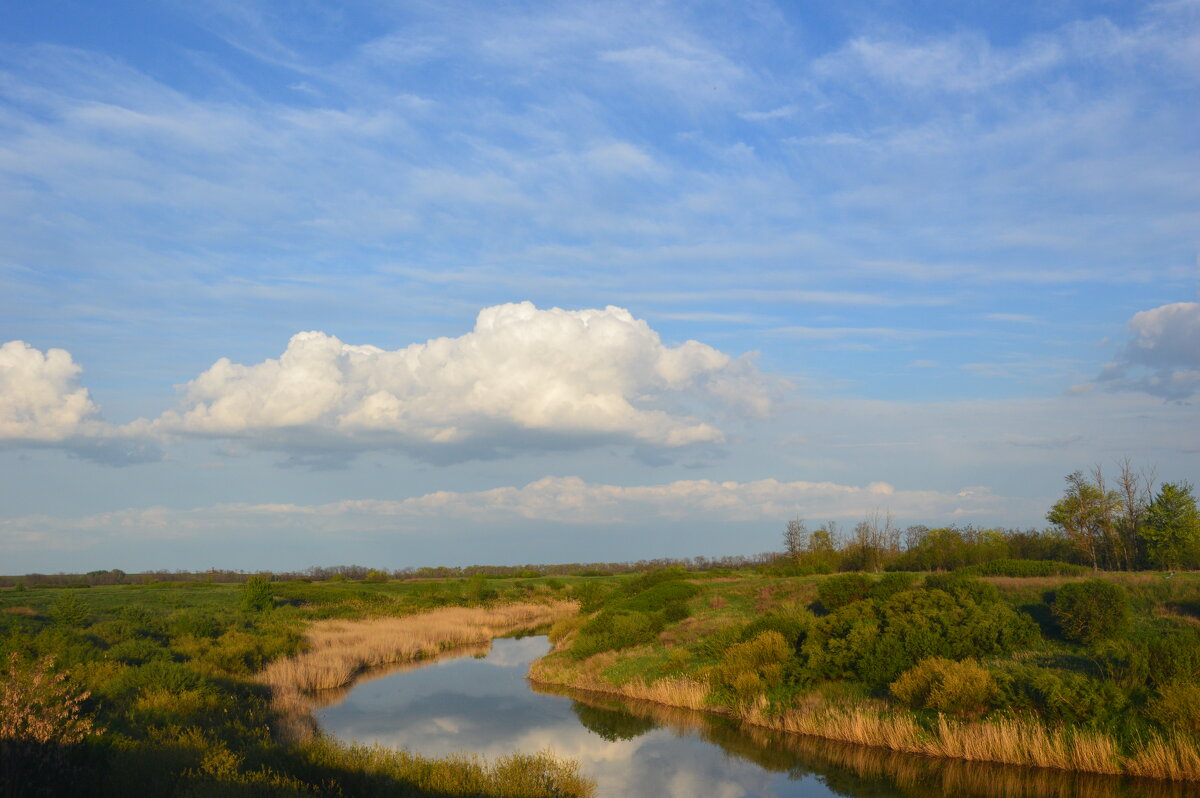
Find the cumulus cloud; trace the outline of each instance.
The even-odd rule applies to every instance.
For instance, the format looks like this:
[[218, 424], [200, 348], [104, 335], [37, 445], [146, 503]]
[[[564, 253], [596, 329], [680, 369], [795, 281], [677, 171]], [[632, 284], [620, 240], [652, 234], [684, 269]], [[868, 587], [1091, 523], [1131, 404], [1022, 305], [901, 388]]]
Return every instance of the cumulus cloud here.
[[684, 480], [654, 485], [628, 486], [587, 482], [579, 477], [547, 477], [526, 484], [472, 492], [438, 491], [403, 500], [356, 499], [316, 505], [291, 504], [226, 504], [194, 509], [138, 508], [97, 514], [73, 520], [34, 516], [0, 521], [0, 548], [55, 547], [57, 541], [99, 541], [107, 537], [162, 541], [236, 534], [251, 531], [263, 534], [328, 536], [454, 528], [455, 521], [477, 530], [482, 520], [500, 530], [528, 522], [548, 522], [562, 527], [639, 526], [650, 520], [668, 523], [772, 522], [791, 517], [856, 520], [871, 512], [888, 509], [901, 519], [953, 518], [991, 510], [1002, 501], [986, 487], [972, 486], [955, 491], [903, 490], [881, 481], [863, 485], [766, 479], [753, 481]]
[[78, 379], [81, 369], [74, 361], [70, 353], [62, 349], [50, 349], [44, 353], [17, 339], [0, 345], [0, 441], [59, 442], [77, 435], [94, 421], [98, 409], [91, 399], [87, 389], [79, 385]]
[[1200, 303], [1180, 302], [1161, 306], [1136, 313], [1127, 325], [1131, 336], [1118, 361], [1108, 364], [1096, 379], [1097, 383], [1111, 389], [1141, 391], [1172, 400], [1185, 400], [1200, 391]]
[[20, 340], [0, 344], [0, 447], [54, 447], [83, 458], [119, 465], [158, 459], [162, 454], [157, 445], [147, 437], [147, 424], [141, 423], [117, 427], [100, 419], [98, 406], [93, 402], [87, 389], [79, 384], [80, 367], [66, 350], [53, 348], [43, 352]]
[[181, 407], [160, 417], [154, 426], [164, 433], [246, 439], [266, 448], [323, 450], [402, 448], [427, 459], [457, 460], [535, 448], [568, 448], [614, 442], [666, 448], [724, 442], [724, 432], [696, 415], [717, 405], [733, 405], [758, 416], [771, 409], [765, 381], [746, 359], [735, 359], [695, 340], [668, 347], [646, 322], [617, 307], [573, 311], [539, 308], [527, 302], [488, 307], [479, 313], [473, 331], [457, 338], [440, 338], [394, 350], [346, 343], [321, 331], [295, 334], [281, 357], [246, 366], [223, 358], [184, 387]]

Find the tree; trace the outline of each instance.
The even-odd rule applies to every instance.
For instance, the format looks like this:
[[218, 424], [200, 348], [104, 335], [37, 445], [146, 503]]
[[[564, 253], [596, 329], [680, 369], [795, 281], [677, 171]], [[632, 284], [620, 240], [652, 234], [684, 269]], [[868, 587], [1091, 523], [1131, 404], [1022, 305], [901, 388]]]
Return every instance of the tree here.
[[1187, 561], [1194, 561], [1194, 556], [1200, 547], [1200, 515], [1191, 485], [1186, 483], [1164, 483], [1153, 501], [1146, 510], [1146, 518], [1141, 530], [1151, 561], [1160, 567], [1173, 569], [1180, 567]]
[[795, 563], [799, 563], [807, 549], [809, 540], [809, 534], [804, 521], [797, 518], [787, 522], [784, 533], [784, 543], [786, 553]]
[[1080, 470], [1065, 477], [1068, 485], [1062, 498], [1052, 506], [1046, 517], [1053, 524], [1062, 529], [1097, 570], [1110, 559], [1112, 538], [1115, 530], [1116, 511], [1120, 501], [1118, 493], [1106, 491], [1102, 475], [1097, 467], [1093, 473], [1094, 481], [1090, 481]]

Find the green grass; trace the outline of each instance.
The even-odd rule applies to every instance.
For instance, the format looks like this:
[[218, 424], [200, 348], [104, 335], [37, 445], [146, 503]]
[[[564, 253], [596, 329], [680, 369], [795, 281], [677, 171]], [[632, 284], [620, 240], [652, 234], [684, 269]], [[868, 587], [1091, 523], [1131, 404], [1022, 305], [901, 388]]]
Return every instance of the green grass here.
[[31, 793], [109, 795], [551, 795], [587, 795], [590, 788], [566, 762], [546, 758], [514, 757], [491, 763], [460, 759], [434, 760], [375, 749], [346, 746], [324, 738], [295, 747], [275, 739], [270, 697], [254, 676], [268, 662], [300, 651], [306, 623], [323, 619], [405, 615], [444, 606], [477, 604], [483, 594], [493, 603], [563, 598], [583, 582], [610, 581], [575, 577], [490, 579], [482, 586], [464, 579], [398, 582], [272, 583], [273, 607], [259, 612], [242, 607], [243, 585], [200, 582], [171, 582], [79, 588], [0, 589], [0, 663], [15, 652], [18, 669], [5, 690], [24, 680], [31, 693], [12, 712], [36, 720], [53, 709], [40, 704], [32, 674], [36, 663], [53, 656], [54, 668], [76, 692], [88, 691], [81, 710], [103, 730], [78, 744], [55, 740], [0, 739], [0, 796]]

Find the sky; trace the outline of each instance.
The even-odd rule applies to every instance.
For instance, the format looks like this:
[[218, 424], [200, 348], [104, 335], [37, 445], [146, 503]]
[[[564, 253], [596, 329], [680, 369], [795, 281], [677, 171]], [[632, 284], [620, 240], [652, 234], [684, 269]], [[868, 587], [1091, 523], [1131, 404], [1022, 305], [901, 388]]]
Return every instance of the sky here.
[[869, 513], [892, 514], [897, 524], [1039, 527], [1069, 473], [1128, 460], [1163, 481], [1200, 480], [1200, 3], [754, 2], [161, 2], [45, 0], [6, 6], [0, 44], [0, 572], [227, 568], [279, 570], [348, 563], [388, 568], [441, 564], [613, 561], [778, 551], [787, 519], [851, 527]]

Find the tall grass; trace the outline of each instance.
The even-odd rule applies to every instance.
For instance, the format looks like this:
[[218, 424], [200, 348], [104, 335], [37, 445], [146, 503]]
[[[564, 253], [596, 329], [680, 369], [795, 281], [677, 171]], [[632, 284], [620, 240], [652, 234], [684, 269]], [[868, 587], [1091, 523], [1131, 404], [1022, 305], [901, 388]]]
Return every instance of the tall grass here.
[[345, 687], [363, 673], [379, 667], [425, 660], [446, 651], [466, 646], [485, 644], [495, 637], [518, 630], [545, 625], [574, 613], [578, 606], [570, 601], [545, 604], [525, 603], [502, 605], [494, 608], [452, 607], [396, 618], [376, 618], [353, 621], [335, 620], [319, 622], [310, 626], [305, 634], [306, 650], [295, 656], [270, 662], [260, 675], [260, 681], [270, 688], [275, 708], [282, 718], [278, 728], [285, 738], [308, 737], [314, 726], [308, 715], [311, 708], [307, 693]]

